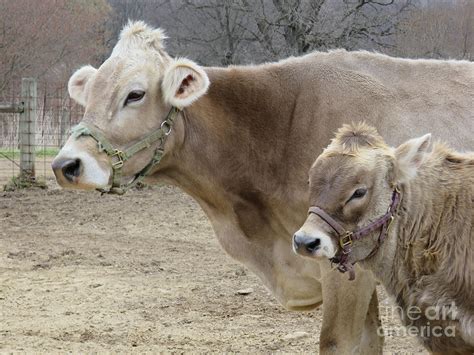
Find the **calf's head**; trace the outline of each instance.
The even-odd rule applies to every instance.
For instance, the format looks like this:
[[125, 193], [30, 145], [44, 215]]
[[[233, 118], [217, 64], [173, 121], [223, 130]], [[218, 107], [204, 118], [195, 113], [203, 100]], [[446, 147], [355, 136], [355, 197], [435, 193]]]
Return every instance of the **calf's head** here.
[[[406, 142], [395, 149], [388, 147], [374, 128], [361, 123], [360, 124], [344, 125], [337, 133], [331, 143], [317, 159], [312, 166], [309, 173], [310, 205], [321, 208], [347, 231], [354, 231], [372, 222], [387, 212], [395, 186], [399, 186], [416, 176], [417, 170], [424, 161], [431, 138], [429, 134]], [[333, 258], [340, 249], [339, 238], [331, 226], [318, 215], [310, 213], [303, 225], [293, 236], [293, 247], [295, 252], [303, 256]], [[351, 255], [352, 261], [363, 260], [375, 248], [380, 231], [376, 231], [364, 238], [354, 242]]]
[[[76, 101], [85, 107], [85, 113], [82, 121], [101, 133], [113, 147], [123, 149], [138, 141], [152, 131], [158, 129], [172, 107], [183, 109], [206, 93], [209, 83], [207, 75], [198, 65], [188, 59], [173, 59], [164, 50], [163, 41], [165, 37], [161, 29], [153, 29], [141, 22], [134, 22], [127, 25], [122, 31], [119, 40], [108, 59], [97, 69], [89, 66], [82, 67], [73, 74], [68, 83], [69, 94]], [[62, 187], [86, 189], [104, 188], [111, 183], [111, 158], [101, 150], [96, 140], [89, 136], [72, 135], [51, 164], [58, 182]], [[155, 144], [137, 153], [124, 163], [122, 173], [125, 179], [132, 177], [149, 163], [153, 156], [156, 148]], [[170, 148], [172, 138], [166, 143], [165, 154]]]

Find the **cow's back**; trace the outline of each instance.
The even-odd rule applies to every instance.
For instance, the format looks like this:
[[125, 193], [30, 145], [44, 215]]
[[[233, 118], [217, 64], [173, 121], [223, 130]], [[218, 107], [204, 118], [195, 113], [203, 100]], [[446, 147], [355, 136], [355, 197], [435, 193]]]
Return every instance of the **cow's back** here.
[[[396, 145], [409, 138], [430, 132], [437, 138], [447, 141], [457, 149], [470, 150], [474, 149], [474, 69], [474, 63], [466, 61], [411, 59], [394, 58], [381, 54], [365, 52], [347, 52], [342, 49], [325, 53], [315, 53], [299, 58], [293, 58], [279, 63], [284, 69], [280, 73], [291, 73], [286, 81], [297, 81], [301, 86], [300, 100], [317, 105], [309, 110], [309, 116], [316, 124], [325, 124], [332, 131], [337, 128], [335, 123], [364, 120], [376, 126], [379, 131], [387, 140], [389, 144]], [[327, 143], [330, 132], [319, 125], [320, 138]]]

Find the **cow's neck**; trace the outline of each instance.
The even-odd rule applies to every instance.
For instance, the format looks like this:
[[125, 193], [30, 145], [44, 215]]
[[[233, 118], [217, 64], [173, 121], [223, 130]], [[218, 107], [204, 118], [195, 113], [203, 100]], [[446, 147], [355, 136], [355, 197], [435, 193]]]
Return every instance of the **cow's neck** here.
[[[271, 87], [279, 83], [272, 77], [263, 77], [259, 71], [260, 78], [252, 77], [248, 69], [209, 69], [211, 84], [209, 91], [205, 96], [184, 111], [183, 119], [177, 128], [181, 133], [172, 164], [162, 172], [170, 180], [195, 198], [208, 213], [210, 208], [215, 211], [233, 211], [245, 227], [257, 223], [262, 223], [271, 219], [278, 224], [278, 213], [286, 214], [282, 218], [292, 220], [293, 227], [287, 225], [288, 220], [279, 222], [286, 224], [280, 228], [296, 228], [305, 216], [307, 170], [315, 156], [310, 153], [305, 157], [300, 155], [297, 159], [289, 158], [292, 145], [290, 131], [293, 118], [292, 108], [296, 99], [288, 92], [285, 98], [277, 96], [280, 91]], [[294, 231], [287, 230], [288, 236]], [[296, 169], [293, 164], [300, 164]]]
[[[472, 171], [463, 178], [458, 171], [444, 168], [442, 159], [432, 158], [419, 172], [416, 178], [403, 186], [403, 195], [395, 226], [375, 257], [363, 264], [373, 271], [391, 294], [395, 296], [399, 302], [403, 303], [413, 288], [425, 287], [419, 283], [420, 279], [429, 280], [426, 285], [448, 286], [453, 292], [450, 299], [459, 298], [469, 299], [474, 291], [474, 285], [469, 280], [468, 270], [472, 265], [472, 246], [462, 246], [463, 241], [469, 240], [474, 216], [472, 208], [473, 193], [472, 188], [473, 184]], [[448, 300], [449, 295], [444, 294]]]

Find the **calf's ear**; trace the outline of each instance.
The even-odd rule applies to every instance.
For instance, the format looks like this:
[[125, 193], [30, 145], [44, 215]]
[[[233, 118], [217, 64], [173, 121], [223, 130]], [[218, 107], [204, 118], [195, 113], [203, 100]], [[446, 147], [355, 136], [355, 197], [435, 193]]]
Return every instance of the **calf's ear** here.
[[73, 74], [69, 80], [68, 85], [68, 91], [71, 98], [81, 105], [85, 107], [87, 100], [87, 84], [92, 80], [90, 80], [97, 71], [98, 70], [93, 67], [89, 65], [83, 67], [79, 69]]
[[427, 134], [421, 137], [412, 139], [400, 145], [395, 151], [395, 157], [398, 175], [398, 181], [403, 182], [408, 181], [416, 176], [418, 169], [423, 163], [428, 155], [431, 141], [431, 134]]
[[205, 94], [209, 86], [209, 79], [204, 70], [195, 63], [186, 59], [175, 59], [167, 69], [166, 69], [162, 83], [162, 90], [165, 102], [179, 108], [183, 108], [188, 106]]

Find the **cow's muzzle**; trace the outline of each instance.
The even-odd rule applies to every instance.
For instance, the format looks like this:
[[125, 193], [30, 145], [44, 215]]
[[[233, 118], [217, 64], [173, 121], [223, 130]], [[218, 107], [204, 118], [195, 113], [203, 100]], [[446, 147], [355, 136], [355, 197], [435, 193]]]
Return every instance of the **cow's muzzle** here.
[[80, 159], [59, 159], [53, 161], [52, 165], [52, 169], [58, 181], [66, 179], [70, 183], [74, 183], [81, 174], [82, 164]]

